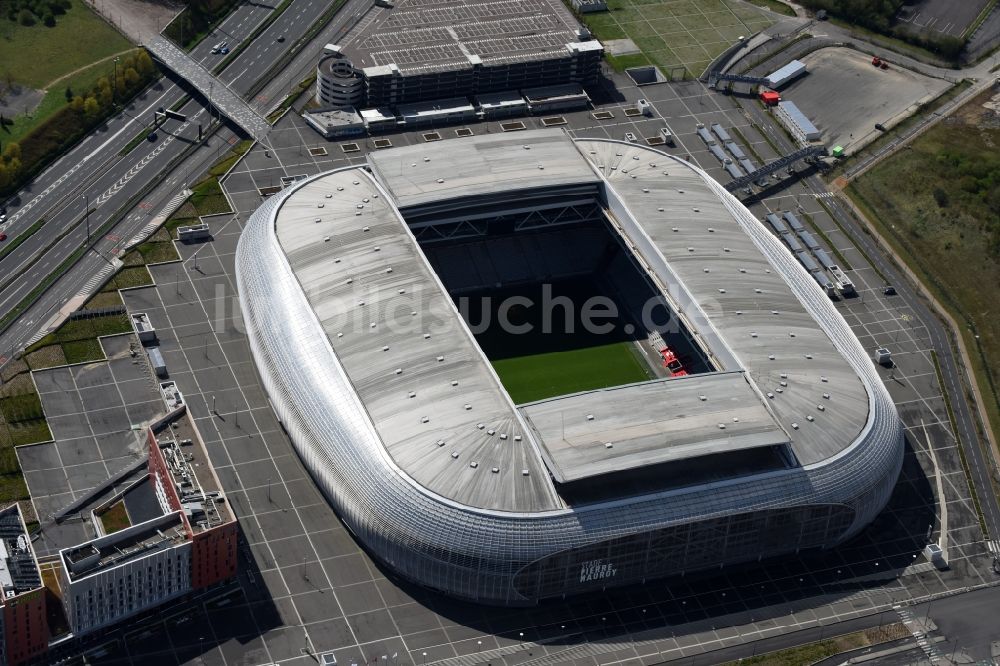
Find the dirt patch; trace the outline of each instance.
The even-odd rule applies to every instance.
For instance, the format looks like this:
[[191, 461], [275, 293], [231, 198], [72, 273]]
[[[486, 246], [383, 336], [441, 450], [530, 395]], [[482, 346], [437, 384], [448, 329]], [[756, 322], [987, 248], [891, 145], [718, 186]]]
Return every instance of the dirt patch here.
[[86, 0], [87, 4], [128, 37], [133, 43], [141, 44], [158, 34], [184, 7], [183, 3], [176, 0], [99, 0]]
[[43, 90], [38, 90], [15, 84], [9, 88], [6, 83], [0, 83], [0, 113], [9, 119], [22, 114], [28, 114], [33, 112], [41, 102], [45, 94]]

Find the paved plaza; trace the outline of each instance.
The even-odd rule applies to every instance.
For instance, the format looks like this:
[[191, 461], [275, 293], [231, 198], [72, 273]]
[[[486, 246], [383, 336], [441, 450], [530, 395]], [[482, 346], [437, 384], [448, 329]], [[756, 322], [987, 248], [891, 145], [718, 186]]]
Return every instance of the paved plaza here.
[[[92, 489], [145, 459], [145, 439], [139, 427], [165, 413], [165, 406], [153, 380], [151, 371], [139, 344], [131, 334], [103, 337], [101, 343], [108, 360], [36, 371], [32, 374], [55, 441], [18, 448], [17, 453], [39, 520], [47, 524], [58, 511], [87, 496]], [[34, 544], [38, 557], [53, 554], [62, 548], [90, 538], [82, 521], [70, 520], [57, 525], [48, 525]]]

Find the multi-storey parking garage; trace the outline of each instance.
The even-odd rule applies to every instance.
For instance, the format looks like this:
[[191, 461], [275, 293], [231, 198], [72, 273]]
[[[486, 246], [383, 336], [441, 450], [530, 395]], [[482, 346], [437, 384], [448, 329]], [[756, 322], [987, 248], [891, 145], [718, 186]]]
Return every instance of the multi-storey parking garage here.
[[355, 21], [338, 44], [330, 44], [318, 66], [317, 99], [323, 104], [380, 107], [571, 83], [587, 86], [598, 82], [603, 48], [559, 0], [485, 0], [473, 3], [450, 0], [428, 3], [415, 0], [397, 0], [391, 3], [377, 3]]
[[[408, 579], [459, 597], [495, 604], [518, 604], [808, 549], [833, 547], [858, 533], [883, 508], [896, 481], [903, 455], [902, 432], [895, 410], [863, 350], [827, 297], [786, 249], [737, 201], [699, 169], [651, 149], [611, 141], [571, 140], [559, 131], [476, 136], [441, 148], [425, 145], [378, 152], [366, 166], [337, 170], [297, 183], [261, 206], [244, 230], [237, 253], [238, 284], [253, 355], [275, 409], [318, 483], [358, 539], [385, 564]], [[459, 293], [582, 273], [619, 285], [642, 285], [671, 316], [654, 321], [617, 289], [638, 348], [667, 335], [685, 343], [698, 371], [516, 404], [452, 300]]]

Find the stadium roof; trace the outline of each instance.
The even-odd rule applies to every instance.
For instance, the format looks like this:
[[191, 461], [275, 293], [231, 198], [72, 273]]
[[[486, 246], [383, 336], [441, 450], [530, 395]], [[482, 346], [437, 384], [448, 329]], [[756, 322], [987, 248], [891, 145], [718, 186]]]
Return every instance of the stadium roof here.
[[578, 24], [560, 0], [480, 0], [471, 4], [460, 0], [440, 0], [432, 4], [421, 0], [395, 0], [391, 8], [373, 6], [363, 20], [358, 21], [341, 41], [342, 52], [357, 68], [373, 68], [372, 74], [394, 65], [402, 71], [437, 71], [470, 67], [474, 63], [512, 62], [548, 58], [553, 53], [566, 52], [566, 44], [578, 42]]
[[[369, 175], [360, 169], [340, 171], [307, 183], [284, 202], [279, 213], [276, 228], [279, 241], [345, 372], [392, 459], [419, 483], [437, 493], [476, 507], [528, 511], [551, 509], [560, 505], [539, 457], [526, 437], [516, 411], [395, 209]], [[489, 472], [495, 466], [503, 473]]]
[[600, 182], [600, 178], [563, 133], [549, 130], [533, 130], [483, 137], [471, 137], [460, 142], [449, 142], [448, 150], [432, 149], [426, 143], [371, 153], [368, 161], [374, 174], [384, 183], [388, 183], [397, 206], [402, 209], [439, 201], [527, 189], [544, 189], [563, 185]]
[[740, 372], [702, 374], [598, 390], [548, 399], [520, 407], [541, 444], [544, 457], [557, 482], [570, 482], [611, 473], [724, 451], [733, 451], [787, 444], [790, 438], [775, 422], [758, 395]]
[[869, 396], [861, 381], [836, 347], [851, 341], [830, 339], [827, 325], [802, 303], [801, 292], [822, 293], [818, 286], [780, 242], [717, 182], [706, 179], [682, 162], [630, 144], [581, 140], [576, 145], [598, 166], [634, 221], [634, 226], [624, 214], [618, 218], [643, 253], [667, 294], [688, 305], [681, 305], [698, 334], [711, 346], [722, 343], [726, 350], [716, 350], [720, 358], [727, 350], [764, 396], [778, 423], [792, 435], [792, 450], [801, 465], [815, 464], [837, 454], [857, 438], [868, 418]]
[[[819, 295], [818, 288], [783, 246], [723, 188], [680, 161], [638, 146], [608, 141], [572, 141], [559, 129], [506, 135], [486, 135], [371, 154], [373, 176], [360, 167], [336, 171], [297, 185], [281, 204], [275, 223], [278, 240], [342, 367], [354, 387], [362, 411], [396, 465], [422, 487], [464, 505], [502, 511], [535, 512], [562, 507], [543, 461], [543, 450], [556, 479], [582, 478], [647, 463], [786, 442], [800, 465], [820, 463], [856, 441], [868, 418], [868, 393], [804, 301]], [[557, 399], [515, 408], [397, 210], [402, 207], [453, 200], [463, 207], [474, 196], [518, 189], [600, 182], [605, 175], [607, 205], [652, 276], [720, 368], [736, 374], [700, 375]], [[640, 407], [588, 421], [586, 413], [603, 414], [607, 396], [628, 396], [630, 391], [642, 392], [647, 405], [664, 405], [662, 411]], [[605, 441], [608, 429], [616, 430], [620, 447], [573, 450], [579, 442]], [[646, 425], [625, 426], [629, 414]], [[720, 438], [722, 412], [730, 415]], [[565, 432], [554, 423], [573, 423]]]

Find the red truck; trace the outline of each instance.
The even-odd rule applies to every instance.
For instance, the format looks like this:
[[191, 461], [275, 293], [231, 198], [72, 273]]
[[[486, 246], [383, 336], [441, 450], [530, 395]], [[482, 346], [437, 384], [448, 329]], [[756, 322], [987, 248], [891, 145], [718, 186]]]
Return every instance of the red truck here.
[[664, 347], [659, 350], [662, 359], [664, 367], [670, 371], [672, 377], [678, 377], [685, 376], [688, 374], [674, 352], [668, 347]]

